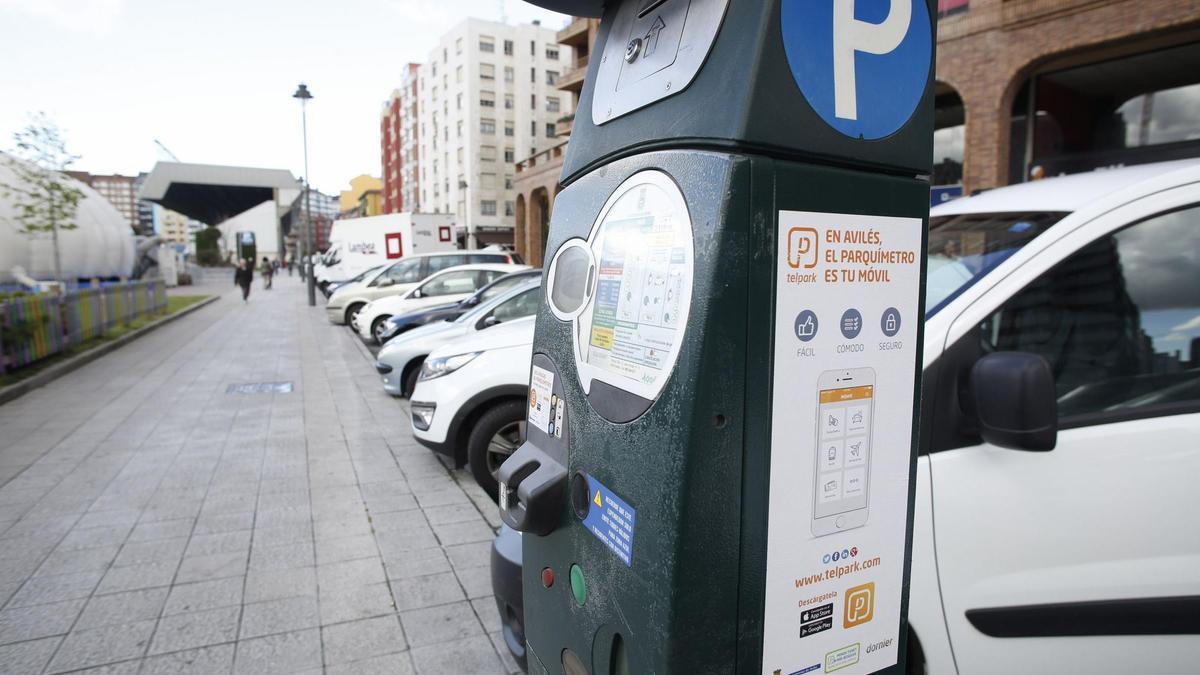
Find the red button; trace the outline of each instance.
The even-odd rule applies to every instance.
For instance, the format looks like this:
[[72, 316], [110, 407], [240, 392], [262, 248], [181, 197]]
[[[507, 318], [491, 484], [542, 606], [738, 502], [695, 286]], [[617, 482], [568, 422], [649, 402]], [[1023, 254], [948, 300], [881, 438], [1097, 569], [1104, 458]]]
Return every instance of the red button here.
[[541, 572], [541, 580], [544, 587], [549, 589], [554, 584], [555, 576], [553, 570], [547, 566]]

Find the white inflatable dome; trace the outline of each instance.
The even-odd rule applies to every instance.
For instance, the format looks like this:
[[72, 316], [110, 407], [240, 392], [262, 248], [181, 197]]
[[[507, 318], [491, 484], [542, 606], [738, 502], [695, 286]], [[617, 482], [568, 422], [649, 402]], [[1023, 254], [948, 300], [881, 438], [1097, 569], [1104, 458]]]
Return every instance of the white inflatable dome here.
[[[62, 272], [66, 280], [127, 276], [131, 274], [134, 263], [134, 237], [129, 223], [114, 206], [88, 186], [64, 175], [63, 179], [69, 181], [83, 192], [74, 222], [77, 228], [69, 230], [59, 229], [59, 237]], [[30, 235], [21, 233], [21, 224], [16, 219], [15, 196], [7, 196], [0, 188], [0, 283], [12, 283], [14, 266], [24, 268], [29, 275], [40, 280], [51, 280], [54, 275], [54, 264], [52, 238], [49, 232]], [[8, 163], [18, 161], [0, 152], [0, 185], [15, 185], [19, 179]]]

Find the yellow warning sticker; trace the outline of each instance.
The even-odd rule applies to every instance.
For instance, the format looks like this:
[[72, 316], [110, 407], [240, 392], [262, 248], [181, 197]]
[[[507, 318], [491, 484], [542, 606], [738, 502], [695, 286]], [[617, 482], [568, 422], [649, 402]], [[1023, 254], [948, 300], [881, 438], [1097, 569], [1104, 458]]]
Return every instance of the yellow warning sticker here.
[[600, 491], [597, 490], [594, 497], [593, 502], [598, 506], [603, 507], [603, 504]]

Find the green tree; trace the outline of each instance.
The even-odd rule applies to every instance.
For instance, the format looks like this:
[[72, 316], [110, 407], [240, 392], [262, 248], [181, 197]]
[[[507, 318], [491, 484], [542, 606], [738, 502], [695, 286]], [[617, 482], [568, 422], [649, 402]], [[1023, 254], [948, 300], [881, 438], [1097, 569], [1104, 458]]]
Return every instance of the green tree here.
[[75, 217], [84, 194], [63, 171], [79, 158], [68, 151], [57, 125], [43, 113], [31, 115], [29, 125], [13, 134], [14, 148], [10, 156], [2, 157], [16, 177], [12, 184], [0, 183], [0, 192], [6, 197], [12, 199], [18, 231], [29, 236], [50, 233], [53, 243], [55, 281], [62, 282], [61, 260], [58, 236], [59, 231], [76, 229]]
[[196, 242], [196, 252], [197, 262], [202, 265], [209, 266], [215, 266], [221, 264], [221, 258], [218, 243], [221, 237], [221, 231], [216, 227], [208, 227], [197, 232], [195, 236]]

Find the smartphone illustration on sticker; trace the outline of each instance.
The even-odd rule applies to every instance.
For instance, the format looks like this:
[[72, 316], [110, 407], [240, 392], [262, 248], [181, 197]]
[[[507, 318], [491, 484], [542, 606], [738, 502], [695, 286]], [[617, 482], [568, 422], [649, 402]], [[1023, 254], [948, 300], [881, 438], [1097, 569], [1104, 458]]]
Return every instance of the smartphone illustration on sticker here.
[[811, 528], [814, 536], [823, 536], [864, 526], [868, 518], [874, 412], [875, 372], [870, 368], [825, 371], [818, 379], [816, 450], [814, 454], [813, 513]]

